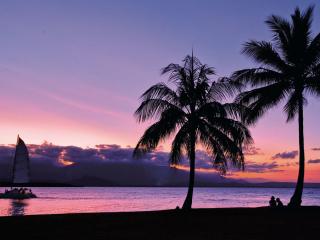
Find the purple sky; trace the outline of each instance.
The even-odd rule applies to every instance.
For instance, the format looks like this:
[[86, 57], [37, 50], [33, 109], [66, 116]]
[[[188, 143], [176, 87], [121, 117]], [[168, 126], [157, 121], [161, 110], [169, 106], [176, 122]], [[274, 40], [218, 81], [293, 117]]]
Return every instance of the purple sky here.
[[[232, 71], [253, 65], [245, 56], [240, 54], [241, 46], [248, 39], [271, 40], [271, 35], [263, 21], [272, 13], [288, 18], [296, 6], [304, 8], [317, 1], [278, 0], [274, 1], [185, 1], [99, 1], [95, 0], [27, 1], [3, 0], [0, 4], [0, 53], [0, 75], [1, 79], [0, 96], [0, 108], [2, 113], [0, 120], [0, 144], [14, 143], [18, 132], [27, 143], [41, 143], [45, 140], [60, 145], [92, 146], [102, 143], [126, 145], [134, 146], [146, 125], [138, 126], [133, 117], [133, 113], [138, 104], [138, 96], [151, 85], [165, 79], [160, 77], [160, 69], [171, 62], [180, 63], [184, 56], [190, 53], [192, 48], [201, 61], [216, 68], [218, 76], [229, 75]], [[297, 123], [286, 124], [284, 115], [279, 108], [271, 111], [252, 129], [256, 145], [265, 154], [259, 155], [259, 161], [270, 161], [275, 154], [297, 150]], [[305, 130], [307, 158], [312, 160], [320, 158], [311, 148], [320, 147], [319, 108], [319, 100], [311, 99], [305, 113]], [[315, 8], [313, 28], [315, 32], [320, 30], [320, 3]]]

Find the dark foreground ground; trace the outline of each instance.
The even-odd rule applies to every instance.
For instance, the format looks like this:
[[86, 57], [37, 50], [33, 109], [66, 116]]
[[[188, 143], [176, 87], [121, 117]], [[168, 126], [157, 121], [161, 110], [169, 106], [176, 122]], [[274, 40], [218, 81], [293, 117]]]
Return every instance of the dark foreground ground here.
[[222, 239], [243, 239], [247, 240], [254, 239], [266, 239], [271, 240], [280, 239], [284, 240], [299, 239], [320, 239], [320, 207], [305, 207], [298, 209], [241, 208], [221, 209], [196, 209], [189, 212], [185, 212], [180, 210], [172, 210], [148, 212], [124, 213], [105, 213], [83, 214], [49, 215], [28, 216], [20, 217], [0, 217], [0, 229], [1, 239], [13, 238], [36, 239], [126, 239], [148, 239], [152, 240], [163, 239], [191, 239], [195, 240], [202, 239], [213, 239], [217, 240]]

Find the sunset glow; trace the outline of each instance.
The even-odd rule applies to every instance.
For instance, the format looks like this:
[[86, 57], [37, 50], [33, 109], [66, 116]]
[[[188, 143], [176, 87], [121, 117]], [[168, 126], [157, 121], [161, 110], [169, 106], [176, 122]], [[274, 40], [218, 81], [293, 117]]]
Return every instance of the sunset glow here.
[[[55, 0], [48, 3], [40, 1], [22, 5], [19, 1], [7, 1], [1, 4], [0, 25], [1, 33], [0, 76], [2, 84], [0, 90], [0, 143], [6, 146], [15, 143], [18, 133], [26, 143], [41, 145], [45, 140], [57, 146], [78, 146], [84, 151], [96, 148], [97, 144], [116, 144], [123, 148], [134, 147], [148, 124], [138, 124], [133, 115], [139, 103], [139, 96], [153, 84], [167, 79], [160, 76], [160, 69], [171, 62], [178, 62], [193, 49], [196, 54], [205, 63], [215, 68], [217, 72], [216, 78], [229, 75], [233, 70], [254, 64], [240, 54], [241, 44], [250, 39], [268, 39], [272, 37], [265, 27], [264, 18], [272, 13], [288, 16], [296, 6], [307, 7], [312, 1], [296, 1], [251, 1], [253, 11], [247, 11], [245, 6], [250, 2], [219, 1], [206, 1], [206, 7], [197, 7], [197, 1], [189, 1], [185, 4], [175, 4], [171, 9], [159, 1], [134, 1], [118, 2], [98, 1], [93, 5], [88, 1], [82, 1], [78, 4], [73, 0], [61, 7]], [[255, 152], [246, 154], [247, 168], [244, 172], [232, 171], [225, 177], [262, 181], [296, 181], [298, 166], [298, 156], [293, 153], [298, 150], [298, 131], [297, 120], [287, 123], [281, 105], [269, 112], [251, 129], [254, 141]], [[305, 122], [306, 182], [320, 182], [320, 161], [313, 161], [320, 159], [320, 128], [320, 99], [309, 98], [305, 111]], [[58, 155], [58, 163], [63, 167], [76, 165], [74, 161], [66, 156], [67, 151], [63, 150]], [[318, 31], [320, 27], [319, 5], [315, 7], [314, 29]], [[161, 143], [160, 152], [168, 152], [171, 147], [171, 141]], [[183, 13], [190, 9], [194, 10], [193, 19], [187, 19]], [[107, 155], [93, 155], [101, 161], [111, 160]], [[213, 169], [197, 167], [198, 172], [217, 172]], [[188, 171], [188, 166], [173, 166], [178, 169]], [[294, 155], [284, 156], [280, 154], [292, 152]], [[231, 11], [225, 15], [225, 9]], [[176, 8], [182, 9], [177, 13]]]
[[62, 150], [59, 156], [58, 161], [60, 163], [65, 166], [69, 166], [74, 164], [74, 162], [67, 160], [65, 158], [66, 151], [64, 150]]

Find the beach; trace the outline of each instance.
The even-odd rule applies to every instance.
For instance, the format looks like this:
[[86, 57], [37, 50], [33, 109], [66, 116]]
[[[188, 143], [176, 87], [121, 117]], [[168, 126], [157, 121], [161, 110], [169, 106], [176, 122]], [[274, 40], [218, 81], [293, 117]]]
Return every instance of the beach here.
[[190, 211], [174, 210], [153, 211], [145, 212], [107, 213], [87, 213], [77, 214], [43, 215], [20, 216], [14, 217], [0, 217], [0, 227], [2, 234], [13, 234], [15, 239], [28, 236], [31, 239], [154, 239], [181, 239], [185, 240], [190, 239], [267, 239], [311, 239], [319, 234], [320, 226], [320, 207], [303, 207], [296, 209], [272, 209], [264, 207], [262, 208], [231, 208], [209, 209], [194, 209]]

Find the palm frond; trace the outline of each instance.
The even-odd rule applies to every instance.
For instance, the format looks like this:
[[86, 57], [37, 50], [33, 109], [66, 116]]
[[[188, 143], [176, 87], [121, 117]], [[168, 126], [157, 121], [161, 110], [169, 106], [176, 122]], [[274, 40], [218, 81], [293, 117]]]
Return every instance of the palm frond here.
[[230, 78], [224, 77], [222, 78], [221, 78], [217, 81], [213, 82], [207, 92], [206, 97], [208, 101], [224, 101], [235, 95], [241, 91], [241, 89], [245, 86], [239, 81], [234, 81]]
[[159, 118], [164, 112], [168, 110], [175, 111], [176, 115], [182, 116], [185, 113], [179, 107], [173, 104], [166, 100], [160, 99], [150, 99], [143, 101], [134, 114], [138, 122], [144, 122], [150, 119], [155, 118]]
[[222, 175], [226, 174], [226, 173], [228, 169], [228, 164], [227, 160], [224, 155], [224, 153], [219, 144], [211, 137], [206, 128], [200, 127], [199, 130], [199, 137], [200, 141], [204, 147], [205, 147], [207, 152], [210, 154], [212, 161], [211, 161], [214, 168], [219, 171]]
[[[298, 112], [299, 106], [299, 102], [302, 97], [303, 99], [302, 93], [297, 93], [299, 92], [295, 91], [290, 94], [289, 99], [283, 108], [287, 115], [287, 122], [292, 121], [295, 117]], [[306, 99], [304, 99], [304, 100], [306, 104]]]
[[253, 40], [246, 43], [245, 44], [243, 49], [242, 52], [251, 58], [258, 63], [261, 64], [271, 67], [274, 69], [282, 71], [286, 71], [288, 67], [285, 62], [275, 50], [270, 42], [262, 41], [255, 41]]
[[239, 103], [243, 104], [249, 107], [250, 109], [246, 116], [243, 116], [246, 122], [250, 124], [254, 123], [269, 109], [275, 106], [289, 94], [289, 89], [288, 83], [284, 82], [276, 83], [263, 87], [254, 89], [249, 91], [243, 92], [237, 96], [235, 101]]
[[[305, 91], [315, 96], [316, 96], [320, 97], [320, 64], [318, 64], [314, 69], [312, 76], [307, 78], [306, 81]], [[318, 69], [318, 70], [316, 69], [317, 67]]]
[[133, 154], [134, 156], [138, 157], [142, 155], [155, 149], [160, 141], [164, 140], [174, 133], [178, 128], [184, 124], [185, 118], [184, 113], [174, 108], [170, 108], [162, 112], [161, 117], [159, 121], [153, 124], [148, 128], [140, 139], [135, 148]]
[[312, 72], [313, 67], [320, 63], [320, 33], [318, 34], [317, 34], [315, 38], [311, 41], [310, 45], [309, 45], [305, 55], [305, 62], [306, 70], [309, 71], [311, 70]]
[[140, 99], [143, 101], [151, 99], [161, 99], [169, 101], [170, 103], [177, 104], [178, 102], [178, 97], [175, 91], [169, 87], [164, 83], [161, 82], [152, 86], [146, 91], [141, 95]]
[[213, 126], [218, 129], [231, 139], [233, 140], [236, 145], [241, 146], [242, 144], [247, 145], [248, 145], [254, 142], [251, 136], [250, 132], [246, 126], [240, 122], [233, 119], [225, 118], [216, 118], [212, 119], [207, 119], [207, 122], [212, 126]]
[[231, 79], [235, 82], [239, 82], [243, 84], [248, 84], [252, 87], [263, 86], [276, 83], [283, 80], [283, 75], [279, 72], [269, 69], [263, 68], [259, 67], [261, 68], [253, 68], [240, 70], [236, 71], [231, 75]]
[[180, 65], [171, 63], [166, 67], [162, 69], [161, 73], [162, 75], [167, 74], [169, 74], [169, 81], [175, 83], [177, 87], [181, 86], [182, 85], [187, 85], [188, 81], [188, 77], [186, 69], [181, 66]]
[[197, 77], [195, 78], [197, 83], [200, 83], [204, 81], [208, 81], [209, 80], [208, 76], [213, 75], [215, 75], [216, 74], [214, 68], [210, 67], [205, 64], [203, 65], [201, 65], [196, 69]]
[[225, 109], [228, 118], [239, 120], [244, 123], [246, 124], [250, 124], [246, 122], [245, 116], [246, 116], [253, 113], [251, 113], [252, 110], [248, 107], [244, 105], [240, 102], [234, 102], [230, 103], [227, 103], [223, 104], [223, 108]]
[[283, 57], [288, 58], [289, 46], [290, 45], [292, 28], [291, 24], [285, 19], [279, 16], [273, 15], [271, 15], [271, 16], [267, 18], [266, 23], [269, 27], [270, 29], [273, 33], [273, 40], [276, 44], [278, 49], [280, 50]]
[[181, 159], [183, 155], [183, 150], [187, 150], [189, 138], [189, 131], [190, 133], [189, 125], [187, 124], [185, 124], [178, 132], [175, 137], [172, 143], [171, 148], [170, 155], [169, 159], [170, 163], [175, 165], [180, 163]]
[[310, 38], [311, 32], [311, 27], [313, 11], [314, 6], [310, 6], [312, 7], [307, 8], [305, 12], [301, 13], [299, 8], [296, 8], [296, 9], [293, 15], [291, 15], [292, 21], [292, 38], [290, 42], [290, 46], [288, 54], [288, 61], [289, 61], [295, 64], [299, 64], [301, 60], [305, 56], [311, 37]]
[[[233, 139], [225, 133], [208, 122], [206, 121], [201, 121], [199, 128], [203, 135], [200, 139], [204, 144], [205, 146], [210, 147], [210, 145], [208, 145], [208, 141], [212, 143], [212, 151], [214, 151], [214, 145], [218, 145], [222, 152], [220, 154], [220, 158], [222, 153], [224, 159], [230, 160], [233, 165], [237, 167], [242, 168], [244, 167], [244, 157], [242, 149], [242, 146], [237, 144], [238, 142]], [[207, 142], [202, 139], [206, 139], [207, 138]], [[246, 138], [243, 136], [241, 136], [241, 138]], [[205, 136], [206, 134], [207, 136], [206, 138]]]

